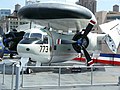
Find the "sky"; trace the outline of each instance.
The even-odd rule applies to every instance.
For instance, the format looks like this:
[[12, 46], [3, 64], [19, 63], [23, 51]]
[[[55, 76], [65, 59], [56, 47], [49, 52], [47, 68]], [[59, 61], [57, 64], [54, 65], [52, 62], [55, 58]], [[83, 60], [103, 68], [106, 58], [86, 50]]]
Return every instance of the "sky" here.
[[[104, 11], [112, 11], [113, 5], [117, 4], [120, 5], [120, 0], [97, 0], [97, 11], [101, 11], [104, 10]], [[21, 6], [24, 6], [25, 5], [25, 0], [0, 0], [0, 9], [11, 9], [13, 11], [14, 10], [16, 4], [20, 4]], [[62, 1], [71, 2], [71, 3], [79, 0], [62, 0]], [[45, 0], [41, 0], [41, 1], [45, 1]], [[46, 1], [47, 1], [47, 0]]]

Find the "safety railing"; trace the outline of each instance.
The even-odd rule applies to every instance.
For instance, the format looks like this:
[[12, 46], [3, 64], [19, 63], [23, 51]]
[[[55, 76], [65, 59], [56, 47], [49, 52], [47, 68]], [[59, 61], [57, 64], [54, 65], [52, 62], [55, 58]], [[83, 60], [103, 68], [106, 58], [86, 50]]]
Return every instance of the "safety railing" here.
[[[18, 90], [22, 88], [29, 87], [39, 87], [46, 88], [47, 86], [50, 87], [66, 87], [83, 86], [90, 86], [95, 85], [99, 86], [115, 85], [119, 85], [120, 83], [119, 70], [120, 72], [119, 65], [118, 67], [116, 66], [82, 66], [26, 66], [21, 68], [21, 66], [17, 63], [18, 64], [14, 63], [12, 64], [11, 79], [11, 80], [9, 84], [11, 84], [10, 87], [11, 90]], [[37, 73], [31, 74], [24, 74], [23, 68], [29, 68], [33, 69], [35, 68], [39, 69], [43, 69], [43, 70]], [[6, 73], [6, 66], [7, 65], [3, 64], [2, 79], [2, 85], [5, 85], [6, 76], [5, 71]], [[43, 71], [47, 69], [49, 69], [48, 73]], [[29, 82], [31, 80], [35, 82]], [[46, 83], [44, 82], [48, 82], [49, 81], [50, 83]], [[43, 82], [43, 83], [39, 83], [39, 82]], [[13, 70], [17, 69], [16, 70], [16, 71]], [[44, 79], [43, 80], [43, 81], [40, 80]], [[15, 78], [14, 75], [16, 76]], [[53, 84], [49, 84], [51, 83], [52, 83]], [[13, 73], [15, 72], [15, 74]], [[28, 78], [29, 80], [27, 80]], [[71, 72], [68, 72], [69, 71]], [[47, 73], [49, 74], [46, 74]], [[105, 80], [106, 79], [108, 80]], [[54, 81], [56, 82], [53, 82]], [[36, 84], [37, 83], [39, 84]]]
[[[114, 70], [112, 72], [108, 70], [111, 68], [119, 68], [115, 66], [114, 67], [112, 66], [93, 66], [89, 67], [85, 66], [27, 66], [22, 68], [37, 68], [41, 69], [39, 68], [46, 69], [46, 68], [49, 69], [47, 68], [52, 69], [58, 69], [57, 72], [57, 74], [52, 73], [50, 74], [53, 74], [54, 77], [51, 79], [55, 80], [53, 79], [57, 77], [56, 83], [53, 83], [56, 85], [51, 85], [52, 86], [58, 86], [56, 87], [65, 86], [72, 86], [76, 85], [80, 86], [84, 86], [99, 85], [118, 85], [119, 79], [118, 80], [119, 76], [119, 72], [118, 75], [116, 75], [112, 74]], [[26, 80], [28, 79], [23, 77], [25, 77], [23, 72], [22, 74], [21, 87], [29, 87], [29, 86], [24, 86], [25, 82], [25, 80]], [[63, 68], [71, 71], [72, 73], [67, 74], [66, 72], [66, 74], [62, 74], [62, 70]], [[76, 84], [73, 84], [71, 80], [73, 79], [69, 78], [69, 75], [72, 75], [74, 78], [75, 80], [76, 78], [77, 82]], [[43, 77], [43, 79], [44, 77], [44, 81], [48, 81], [50, 79], [47, 78], [42, 76], [46, 76], [45, 75], [41, 76], [42, 75], [38, 76], [37, 76], [36, 82], [40, 81], [37, 79], [39, 79], [38, 77]], [[104, 69], [104, 68], [106, 69], [107, 67], [108, 71], [109, 72], [104, 71], [100, 71], [97, 69]], [[33, 87], [37, 86], [37, 85], [34, 86], [32, 82], [31, 84], [31, 86], [29, 82], [30, 87]], [[42, 85], [44, 84], [40, 85], [40, 82], [38, 86], [43, 87], [44, 86], [46, 87], [46, 85]], [[28, 78], [29, 80], [34, 79], [36, 78]], [[80, 81], [79, 82], [79, 77], [81, 77]], [[66, 79], [68, 75], [68, 80], [66, 80]], [[105, 79], [108, 79], [108, 81], [105, 81]], [[48, 76], [51, 76], [49, 73]], [[108, 75], [111, 74], [111, 77]], [[48, 82], [47, 84], [49, 84], [48, 86], [50, 85]], [[48, 80], [45, 80], [45, 79], [49, 79]], [[101, 76], [101, 79], [98, 78], [100, 78]], [[82, 82], [83, 79], [83, 84]], [[64, 84], [67, 83], [69, 84]], [[66, 78], [63, 78], [64, 77]], [[98, 82], [97, 80], [98, 79]]]
[[[9, 85], [11, 90], [14, 90], [14, 85], [16, 85], [14, 84], [14, 80], [16, 80], [14, 79], [15, 73], [14, 73], [15, 71], [14, 70], [15, 70], [15, 65], [16, 65], [16, 63], [14, 63], [12, 65], [11, 73], [9, 73], [9, 75], [10, 77], [8, 82], [9, 82], [9, 84], [11, 84], [11, 85]], [[6, 72], [6, 66], [9, 66], [4, 63], [2, 64], [2, 82], [1, 83], [2, 83], [2, 85], [5, 85], [6, 84], [5, 81], [7, 77], [6, 73], [8, 73]], [[8, 84], [8, 83], [7, 83]]]

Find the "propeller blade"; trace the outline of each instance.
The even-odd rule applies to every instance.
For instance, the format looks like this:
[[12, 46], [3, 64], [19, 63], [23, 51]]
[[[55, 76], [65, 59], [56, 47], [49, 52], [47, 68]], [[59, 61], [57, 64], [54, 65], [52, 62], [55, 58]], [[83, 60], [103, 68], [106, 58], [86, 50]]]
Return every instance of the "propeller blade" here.
[[84, 53], [85, 57], [87, 61], [86, 62], [88, 67], [90, 65], [92, 60], [89, 54], [84, 46], [81, 46]]
[[91, 20], [87, 27], [85, 28], [87, 29], [84, 29], [83, 37], [82, 38], [86, 37], [88, 34], [92, 29], [96, 22], [95, 22]]
[[70, 40], [58, 39], [56, 40], [56, 44], [70, 44], [77, 43], [77, 41]]

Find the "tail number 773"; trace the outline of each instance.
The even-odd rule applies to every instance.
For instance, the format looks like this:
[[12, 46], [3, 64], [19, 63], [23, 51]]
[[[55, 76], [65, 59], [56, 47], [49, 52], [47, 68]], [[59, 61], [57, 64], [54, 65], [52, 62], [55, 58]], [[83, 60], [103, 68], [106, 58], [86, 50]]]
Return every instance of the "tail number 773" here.
[[43, 46], [45, 45], [41, 46], [40, 47], [40, 52], [46, 52], [47, 54], [48, 50], [48, 46]]

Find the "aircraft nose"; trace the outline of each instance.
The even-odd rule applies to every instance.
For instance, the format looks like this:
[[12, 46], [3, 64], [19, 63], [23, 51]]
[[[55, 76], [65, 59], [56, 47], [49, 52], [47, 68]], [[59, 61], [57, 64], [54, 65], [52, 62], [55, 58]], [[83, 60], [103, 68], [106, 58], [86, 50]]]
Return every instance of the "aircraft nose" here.
[[18, 44], [17, 47], [17, 52], [20, 53], [29, 53], [30, 51], [30, 47], [25, 44]]

